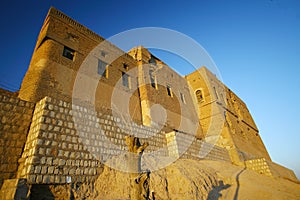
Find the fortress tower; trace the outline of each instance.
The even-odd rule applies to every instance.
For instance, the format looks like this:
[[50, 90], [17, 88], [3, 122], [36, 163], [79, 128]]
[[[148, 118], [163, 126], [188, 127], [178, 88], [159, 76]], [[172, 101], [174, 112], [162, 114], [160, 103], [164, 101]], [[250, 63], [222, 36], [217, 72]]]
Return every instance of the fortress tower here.
[[244, 161], [263, 157], [270, 161], [270, 157], [259, 135], [259, 133], [255, 123], [245, 103], [239, 98], [228, 88], [213, 75], [210, 71], [203, 67], [185, 77], [193, 89], [198, 102], [199, 116], [201, 125], [205, 136], [209, 142], [213, 141], [216, 145], [227, 149], [230, 153], [232, 162], [238, 164], [242, 164]]

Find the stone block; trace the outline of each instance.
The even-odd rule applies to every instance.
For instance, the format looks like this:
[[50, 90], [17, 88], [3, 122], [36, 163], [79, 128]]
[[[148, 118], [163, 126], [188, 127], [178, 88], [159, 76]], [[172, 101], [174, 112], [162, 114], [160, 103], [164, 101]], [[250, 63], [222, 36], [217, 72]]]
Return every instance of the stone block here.
[[46, 174], [48, 169], [47, 166], [42, 166], [41, 170], [41, 174]]
[[[55, 167], [53, 166], [49, 166], [48, 169], [48, 174], [53, 174], [54, 172]], [[58, 173], [58, 172], [57, 171], [57, 173]]]
[[37, 165], [39, 166], [35, 166], [34, 169], [34, 173], [36, 174], [40, 174], [41, 172], [41, 166]]
[[28, 182], [31, 183], [36, 183], [36, 175], [32, 175], [32, 174], [28, 176]]
[[59, 159], [59, 161], [58, 165], [60, 166], [64, 166], [66, 163], [67, 162], [63, 159]]
[[60, 175], [56, 175], [55, 178], [54, 182], [57, 184], [61, 183], [61, 180]]
[[59, 168], [55, 167], [57, 168], [54, 168], [53, 174], [57, 175], [57, 174], [61, 173], [60, 172]]

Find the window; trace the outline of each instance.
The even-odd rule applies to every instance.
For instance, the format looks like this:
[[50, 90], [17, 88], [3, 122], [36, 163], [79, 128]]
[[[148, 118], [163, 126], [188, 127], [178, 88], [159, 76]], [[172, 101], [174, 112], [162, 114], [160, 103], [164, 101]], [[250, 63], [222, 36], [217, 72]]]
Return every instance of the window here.
[[216, 98], [217, 99], [218, 99], [218, 95], [217, 91], [215, 87], [213, 87]]
[[106, 57], [106, 52], [105, 51], [101, 51], [101, 55], [102, 57]]
[[128, 70], [128, 64], [124, 63], [123, 64], [123, 68], [126, 70]]
[[107, 63], [106, 63], [103, 61], [99, 59], [98, 60], [98, 68], [97, 70], [98, 74], [102, 76], [103, 77], [108, 78], [108, 67]]
[[75, 53], [76, 52], [72, 49], [68, 47], [64, 46], [63, 55], [65, 57], [71, 60], [73, 60]]
[[198, 91], [197, 89], [195, 93], [197, 98], [198, 103], [200, 103], [204, 101], [204, 97], [203, 94], [202, 89], [198, 89]]
[[122, 73], [122, 83], [124, 87], [129, 88], [130, 88], [130, 79], [129, 75], [123, 72]]
[[181, 101], [185, 104], [186, 103], [184, 94], [180, 92]]
[[171, 87], [168, 85], [167, 86], [167, 94], [171, 97], [173, 97], [173, 95]]
[[149, 59], [149, 64], [156, 65], [157, 64], [155, 58], [151, 56], [150, 61]]
[[157, 89], [156, 76], [154, 75], [154, 71], [153, 70], [149, 70], [150, 82], [151, 86], [156, 89]]

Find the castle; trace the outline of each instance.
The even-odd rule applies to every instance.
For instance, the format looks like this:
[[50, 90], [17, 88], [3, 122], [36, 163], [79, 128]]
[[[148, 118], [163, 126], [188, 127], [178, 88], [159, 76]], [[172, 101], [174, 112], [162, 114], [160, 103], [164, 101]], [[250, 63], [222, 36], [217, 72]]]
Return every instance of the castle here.
[[98, 166], [127, 149], [124, 140], [126, 135], [140, 136], [141, 140], [149, 142], [149, 147], [145, 150], [146, 155], [162, 158], [167, 157], [176, 159], [180, 157], [199, 160], [203, 159], [220, 160], [233, 163], [272, 177], [282, 177], [294, 180], [298, 180], [292, 171], [273, 162], [270, 157], [259, 135], [258, 129], [244, 102], [212, 74], [207, 68], [203, 67], [188, 75], [182, 77], [158, 58], [153, 55], [145, 48], [141, 46], [133, 48], [128, 53], [124, 52], [87, 28], [54, 8], [51, 8], [40, 31], [28, 70], [24, 78], [20, 89], [17, 93], [1, 90], [0, 97], [0, 177], [1, 195], [6, 194], [12, 187], [17, 188], [19, 183], [23, 181], [30, 185], [43, 184], [63, 184], [73, 182], [93, 181], [99, 173]]

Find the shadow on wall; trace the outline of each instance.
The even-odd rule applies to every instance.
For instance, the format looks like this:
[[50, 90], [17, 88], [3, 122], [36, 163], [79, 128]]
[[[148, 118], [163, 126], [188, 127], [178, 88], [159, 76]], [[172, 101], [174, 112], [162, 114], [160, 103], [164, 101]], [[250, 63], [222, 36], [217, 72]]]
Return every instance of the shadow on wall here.
[[214, 186], [212, 190], [210, 191], [208, 195], [207, 200], [218, 200], [221, 196], [222, 198], [222, 193], [221, 195], [220, 191], [225, 190], [231, 186], [230, 184], [226, 184], [225, 186], [222, 180], [220, 182], [219, 180], [219, 184], [218, 186]]

